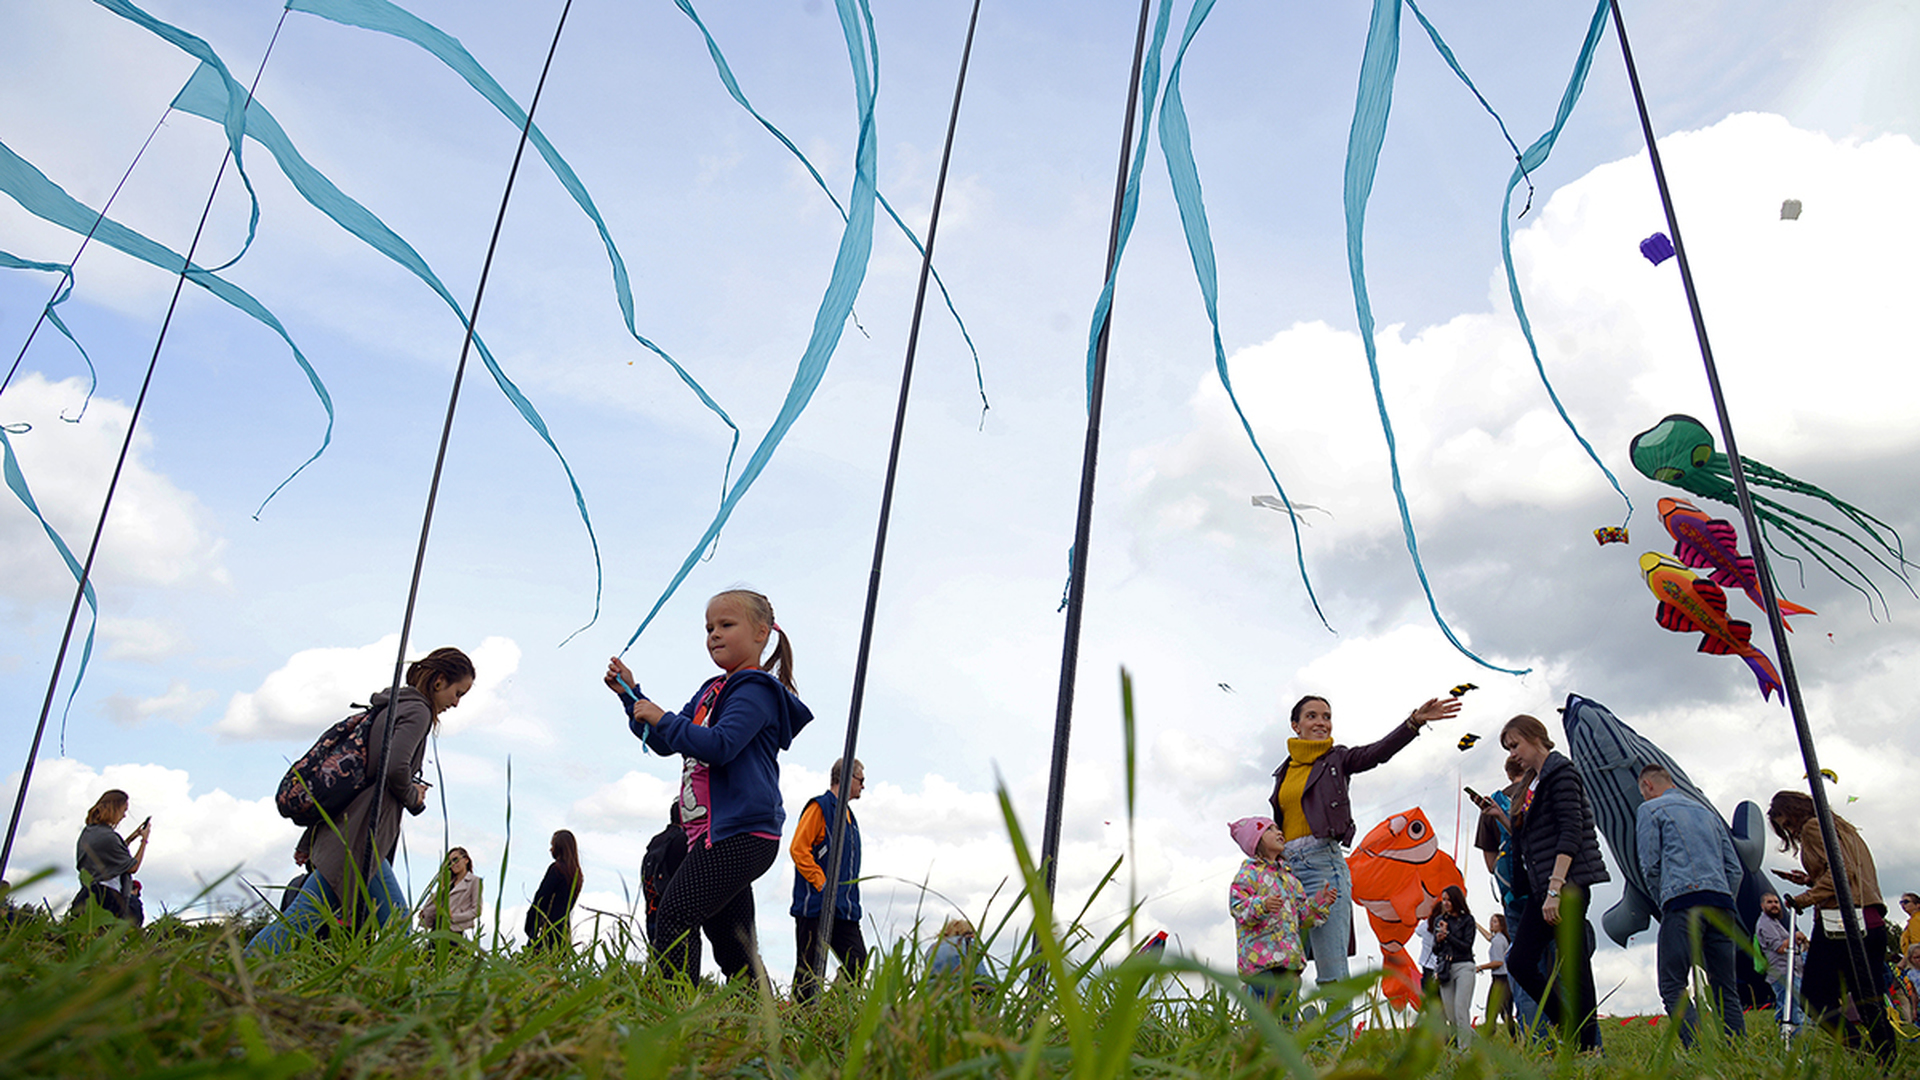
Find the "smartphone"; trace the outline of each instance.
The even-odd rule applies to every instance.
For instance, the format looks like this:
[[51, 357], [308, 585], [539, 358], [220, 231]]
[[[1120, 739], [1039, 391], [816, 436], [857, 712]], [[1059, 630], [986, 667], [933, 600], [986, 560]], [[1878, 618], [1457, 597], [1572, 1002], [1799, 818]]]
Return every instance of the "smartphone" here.
[[143, 833], [150, 828], [151, 816], [148, 816], [135, 831]]
[[1466, 786], [1462, 789], [1469, 799], [1477, 805], [1483, 805], [1487, 803], [1486, 797], [1477, 792], [1470, 786]]

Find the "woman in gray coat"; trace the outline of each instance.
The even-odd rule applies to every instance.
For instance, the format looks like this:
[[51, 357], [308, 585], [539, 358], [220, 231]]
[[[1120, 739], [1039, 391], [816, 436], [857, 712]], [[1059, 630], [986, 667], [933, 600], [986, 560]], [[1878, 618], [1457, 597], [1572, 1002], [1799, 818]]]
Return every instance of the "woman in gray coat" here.
[[[359, 793], [332, 827], [317, 827], [311, 849], [314, 870], [286, 914], [263, 929], [247, 946], [249, 952], [282, 950], [295, 935], [308, 935], [338, 919], [350, 926], [360, 925], [370, 899], [374, 921], [383, 926], [396, 910], [404, 911], [404, 897], [391, 864], [401, 825], [400, 812], [420, 813], [426, 808], [426, 785], [414, 780], [423, 765], [427, 737], [444, 711], [454, 707], [472, 687], [475, 675], [471, 660], [457, 648], [440, 648], [408, 666], [405, 685], [392, 700], [384, 689], [370, 699], [375, 712], [368, 740], [368, 771], [375, 774], [385, 760], [385, 772]], [[378, 836], [370, 836], [378, 803]]]
[[[141, 866], [150, 836], [151, 819], [144, 821], [124, 840], [115, 830], [129, 814], [130, 798], [125, 790], [111, 789], [102, 794], [87, 814], [85, 827], [76, 844], [76, 866], [83, 884], [71, 908], [78, 913], [90, 899], [111, 914], [140, 925], [144, 920], [137, 902], [132, 876]], [[129, 851], [127, 840], [138, 838], [139, 852]]]

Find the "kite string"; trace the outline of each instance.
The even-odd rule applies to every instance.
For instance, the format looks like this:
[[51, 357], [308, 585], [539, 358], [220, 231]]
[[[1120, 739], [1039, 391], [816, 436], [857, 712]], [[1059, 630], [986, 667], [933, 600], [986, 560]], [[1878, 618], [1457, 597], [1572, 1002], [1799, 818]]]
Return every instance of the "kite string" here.
[[[533, 124], [533, 117], [552, 66], [572, 1], [565, 0], [534, 95], [529, 104], [478, 280], [451, 389], [426, 500], [410, 582], [388, 701], [396, 703], [403, 680], [407, 651], [436, 503], [464, 374], [473, 349], [480, 308], [493, 265], [509, 202]], [[376, 775], [385, 777], [391, 751], [396, 709], [385, 709], [380, 771]], [[367, 838], [366, 867], [374, 867], [375, 847], [383, 799], [375, 799]]]
[[[930, 215], [906, 349], [877, 526], [875, 544], [856, 659], [842, 762], [857, 762], [857, 744], [889, 523], [913, 370], [954, 140], [981, 0], [974, 0], [955, 88]], [[823, 897], [838, 897], [846, 826], [846, 815], [834, 815], [822, 893]], [[837, 902], [826, 902], [822, 904], [812, 969], [826, 971], [826, 951], [832, 939]], [[849, 806], [854, 769], [843, 769], [836, 794], [838, 806]]]
[[70, 295], [74, 281], [73, 269], [87, 249], [101, 223], [105, 221], [109, 211], [148, 148], [163, 126], [172, 109], [169, 104], [134, 156], [126, 170], [105, 202], [57, 281], [52, 295], [29, 331], [14, 361], [4, 378], [0, 378], [0, 396], [5, 393], [42, 325], [51, 319], [76, 347], [87, 362], [92, 382], [79, 413], [70, 422], [78, 422], [83, 416], [99, 381], [90, 357], [59, 319], [53, 309]]
[[[223, 157], [181, 267], [138, 394], [127, 423], [126, 433], [106, 492], [85, 561], [79, 572], [76, 590], [51, 673], [4, 843], [0, 845], [0, 876], [4, 875], [31, 780], [34, 762], [45, 731], [82, 602], [91, 592], [91, 574], [111, 508], [170, 326], [193, 264], [193, 257], [204, 234], [221, 183], [229, 164], [236, 156], [230, 144]], [[67, 716], [84, 674], [93, 639], [90, 629], [86, 649], [70, 691], [62, 719], [60, 742], [62, 756]], [[248, 92], [250, 103], [287, 16], [283, 9]]]

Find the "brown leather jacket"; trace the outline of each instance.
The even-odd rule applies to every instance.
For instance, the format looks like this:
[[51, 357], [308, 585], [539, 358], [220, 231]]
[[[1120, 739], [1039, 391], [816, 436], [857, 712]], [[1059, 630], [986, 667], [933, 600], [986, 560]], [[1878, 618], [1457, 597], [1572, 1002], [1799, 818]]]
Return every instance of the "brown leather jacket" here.
[[[1301, 803], [1312, 836], [1337, 839], [1343, 845], [1351, 845], [1357, 830], [1352, 820], [1347, 775], [1372, 769], [1385, 762], [1413, 741], [1419, 731], [1403, 720], [1381, 739], [1361, 747], [1336, 745], [1312, 764]], [[1284, 828], [1283, 812], [1279, 802], [1279, 789], [1291, 760], [1290, 756], [1274, 773], [1274, 790], [1270, 798], [1274, 820]]]
[[[1836, 814], [1834, 822], [1853, 902], [1857, 907], [1885, 906], [1872, 855], [1859, 834], [1851, 824]], [[1802, 828], [1800, 851], [1802, 864], [1808, 879], [1808, 888], [1801, 895], [1807, 906], [1837, 910], [1838, 906], [1828, 856], [1817, 818], [1809, 818]]]

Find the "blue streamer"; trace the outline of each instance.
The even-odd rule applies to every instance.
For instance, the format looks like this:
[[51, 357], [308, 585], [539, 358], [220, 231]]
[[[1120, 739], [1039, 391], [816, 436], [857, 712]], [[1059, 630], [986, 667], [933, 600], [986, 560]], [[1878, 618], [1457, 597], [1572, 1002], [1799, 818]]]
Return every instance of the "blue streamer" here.
[[45, 518], [35, 501], [18, 463], [5, 425], [0, 425], [0, 471], [4, 472], [5, 482], [19, 500], [39, 522], [77, 582], [83, 584], [83, 594], [91, 612], [91, 622], [80, 659], [62, 715], [60, 743], [63, 756], [66, 721], [79, 686], [84, 678], [94, 644], [98, 621], [98, 605], [93, 583], [84, 579], [83, 568], [59, 533]]
[[[267, 149], [295, 189], [311, 204], [357, 238], [411, 272], [442, 298], [465, 328], [470, 325], [465, 310], [415, 249], [366, 207], [343, 192], [302, 157], [265, 106], [257, 100], [247, 109], [245, 133]], [[555, 442], [538, 410], [505, 374], [476, 331], [473, 342], [490, 374], [521, 416], [555, 454], [567, 476], [581, 518], [592, 546], [596, 575], [594, 614], [587, 627], [597, 621], [603, 582], [602, 560], [584, 496], [567, 460]], [[176, 111], [211, 118], [223, 111], [225, 90], [208, 65], [201, 66], [172, 103]]]
[[1621, 527], [1630, 522], [1633, 511], [1631, 500], [1589, 442], [1575, 426], [1548, 377], [1523, 303], [1512, 256], [1511, 237], [1511, 199], [1514, 190], [1525, 174], [1545, 162], [1580, 96], [1595, 53], [1605, 30], [1610, 9], [1609, 0], [1599, 0], [1586, 36], [1561, 100], [1553, 125], [1522, 154], [1506, 187], [1501, 214], [1501, 251], [1512, 305], [1534, 364], [1551, 402], [1568, 429], [1626, 504], [1627, 512]]
[[1308, 596], [1323, 625], [1332, 630], [1315, 596], [1306, 567], [1298, 517], [1237, 398], [1232, 385], [1221, 336], [1218, 309], [1218, 274], [1186, 112], [1180, 90], [1180, 79], [1186, 51], [1215, 4], [1215, 0], [1199, 0], [1192, 8], [1184, 35], [1169, 76], [1161, 112], [1160, 141], [1206, 311], [1211, 325], [1216, 373], [1254, 449], [1287, 510], [1296, 549], [1296, 562]]
[[[676, 5], [694, 24], [702, 34], [719, 78], [731, 97], [799, 161], [845, 220], [847, 212], [817, 169], [799, 148], [749, 102], [714, 37], [688, 0], [675, 0]], [[931, 275], [971, 354], [976, 371], [976, 384], [982, 400], [983, 412], [990, 408], [985, 390], [978, 351], [937, 269], [932, 269]], [[924, 257], [925, 250], [916, 234], [900, 217], [885, 197], [876, 191], [876, 197], [880, 205], [914, 247], [917, 254]]]
[[34, 215], [81, 235], [91, 230], [97, 240], [173, 275], [186, 266], [185, 278], [273, 330], [286, 343], [328, 415], [321, 445], [266, 497], [268, 502], [323, 453], [330, 444], [335, 419], [334, 408], [324, 383], [279, 320], [250, 294], [207, 269], [188, 263], [183, 255], [79, 203], [27, 161], [0, 142], [0, 189]]
[[1146, 53], [1141, 84], [1142, 105], [1139, 147], [1130, 164], [1129, 176], [1123, 191], [1121, 218], [1111, 265], [1094, 309], [1089, 334], [1086, 363], [1088, 408], [1091, 408], [1098, 338], [1110, 311], [1117, 273], [1137, 214], [1140, 183], [1147, 152], [1147, 145], [1159, 83], [1160, 57], [1169, 28], [1172, 0], [1162, 0], [1153, 30], [1152, 41]]
[[700, 559], [700, 554], [717, 537], [735, 507], [752, 485], [793, 423], [805, 409], [825, 373], [865, 275], [871, 252], [876, 198], [876, 162], [874, 117], [877, 53], [859, 33], [862, 20], [871, 36], [873, 19], [864, 0], [835, 0], [853, 71], [859, 126], [853, 187], [849, 199], [849, 212], [827, 289], [817, 311], [812, 333], [779, 413], [722, 502], [716, 516], [622, 649], [622, 655], [630, 649]]
[[[287, 8], [340, 23], [393, 36], [419, 47], [453, 70], [518, 129], [527, 127], [527, 116], [521, 107], [456, 39], [387, 0], [289, 0]], [[724, 410], [676, 359], [654, 342], [638, 332], [629, 276], [624, 262], [606, 224], [583, 183], [536, 124], [528, 136], [557, 179], [597, 229], [610, 262], [616, 295], [626, 327], [635, 341], [664, 360], [705, 406], [733, 431], [722, 485], [723, 491], [740, 441], [740, 430]]]
[[211, 269], [210, 273], [218, 273], [237, 263], [255, 240], [260, 213], [258, 199], [244, 166], [243, 155], [244, 106], [250, 94], [232, 75], [211, 47], [202, 39], [154, 17], [125, 0], [93, 0], [96, 4], [140, 26], [216, 70], [228, 88], [229, 104], [220, 119], [225, 131], [233, 162], [248, 193], [250, 209], [247, 237], [239, 252], [226, 262]]
[[62, 411], [61, 420], [77, 424], [84, 416], [98, 385], [97, 371], [87, 351], [59, 316], [56, 307], [70, 297], [74, 284], [71, 264], [57, 263], [23, 259], [0, 250], [0, 268], [44, 271], [62, 274], [61, 284], [43, 310], [43, 315], [79, 352], [88, 369], [90, 383], [79, 412], [70, 418]]
[[1398, 463], [1397, 448], [1380, 378], [1372, 312], [1365, 283], [1363, 244], [1365, 212], [1377, 169], [1388, 118], [1399, 49], [1400, 0], [1375, 0], [1364, 52], [1346, 162], [1344, 189], [1348, 255], [1358, 323], [1389, 458], [1391, 480], [1407, 548], [1437, 626], [1460, 653], [1490, 669], [1520, 676], [1531, 669], [1511, 669], [1492, 664], [1472, 652], [1458, 638], [1440, 613], [1420, 556]]

